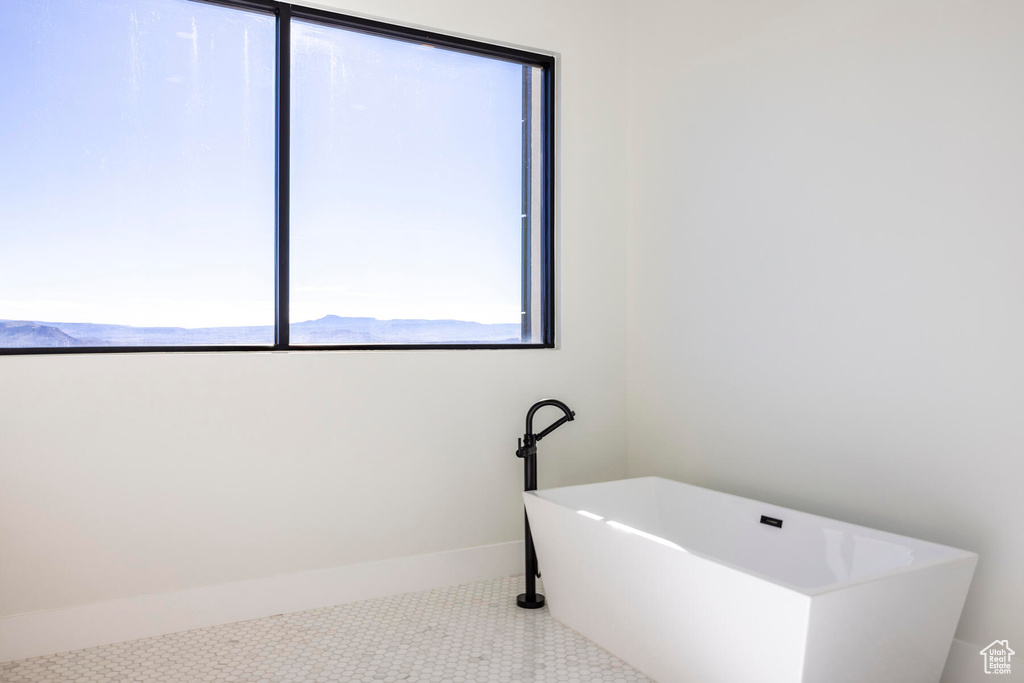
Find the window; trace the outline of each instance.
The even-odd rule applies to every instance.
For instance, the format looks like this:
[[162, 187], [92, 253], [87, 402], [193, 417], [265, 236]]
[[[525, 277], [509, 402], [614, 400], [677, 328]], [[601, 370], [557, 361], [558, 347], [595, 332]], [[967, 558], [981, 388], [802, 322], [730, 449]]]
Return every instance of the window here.
[[16, 3], [0, 27], [1, 87], [6, 94], [0, 113], [0, 304], [0, 354], [114, 351], [376, 348], [549, 347], [553, 345], [553, 62], [550, 57], [276, 2], [239, 0], [51, 0], [47, 3]]

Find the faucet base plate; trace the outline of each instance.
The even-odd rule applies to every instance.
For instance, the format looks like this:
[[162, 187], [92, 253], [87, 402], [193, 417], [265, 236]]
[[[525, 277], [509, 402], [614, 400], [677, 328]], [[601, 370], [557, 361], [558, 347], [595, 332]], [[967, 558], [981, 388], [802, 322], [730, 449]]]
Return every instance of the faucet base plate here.
[[517, 595], [517, 606], [524, 609], [535, 609], [542, 608], [545, 604], [545, 596], [538, 593], [534, 595], [532, 600], [528, 600], [527, 593]]

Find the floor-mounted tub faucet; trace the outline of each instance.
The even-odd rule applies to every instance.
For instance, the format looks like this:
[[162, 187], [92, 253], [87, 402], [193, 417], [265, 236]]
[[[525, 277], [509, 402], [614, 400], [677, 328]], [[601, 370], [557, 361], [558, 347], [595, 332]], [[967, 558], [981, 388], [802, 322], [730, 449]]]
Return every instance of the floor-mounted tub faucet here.
[[[524, 491], [532, 491], [537, 489], [537, 442], [565, 423], [574, 420], [575, 414], [564, 402], [556, 399], [544, 399], [531, 406], [526, 417], [526, 430], [523, 438], [519, 440], [519, 446], [516, 452], [517, 457], [524, 458]], [[536, 609], [544, 606], [545, 600], [544, 595], [536, 593], [536, 579], [539, 575], [535, 551], [528, 518], [524, 510], [525, 528], [525, 558], [526, 592], [517, 596], [517, 606], [526, 609]], [[562, 410], [563, 416], [539, 433], [535, 434], [533, 430], [533, 419], [536, 412], [544, 406], [553, 406]]]

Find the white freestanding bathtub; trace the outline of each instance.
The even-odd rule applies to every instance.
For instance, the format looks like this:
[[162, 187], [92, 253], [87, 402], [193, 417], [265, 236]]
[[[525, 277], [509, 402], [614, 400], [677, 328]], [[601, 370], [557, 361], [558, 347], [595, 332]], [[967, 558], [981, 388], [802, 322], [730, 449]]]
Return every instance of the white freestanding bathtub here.
[[974, 553], [861, 527], [660, 478], [644, 478], [524, 493], [551, 615], [661, 683], [938, 683], [978, 557]]

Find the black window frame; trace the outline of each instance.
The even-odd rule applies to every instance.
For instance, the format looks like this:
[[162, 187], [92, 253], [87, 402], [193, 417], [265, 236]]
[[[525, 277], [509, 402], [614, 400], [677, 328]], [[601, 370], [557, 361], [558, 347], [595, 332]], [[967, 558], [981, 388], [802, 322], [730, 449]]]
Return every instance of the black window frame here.
[[[133, 346], [0, 348], [0, 355], [128, 353], [315, 351], [537, 349], [555, 347], [555, 101], [555, 57], [505, 46], [274, 0], [189, 0], [240, 10], [274, 15], [276, 22], [275, 131], [275, 340], [271, 345]], [[541, 285], [540, 300], [542, 329], [539, 342], [463, 344], [455, 343], [371, 344], [336, 344], [294, 345], [290, 344], [289, 295], [290, 122], [290, 84], [291, 28], [293, 19], [327, 25], [377, 36], [511, 62], [541, 69], [540, 137], [541, 159], [539, 171], [541, 192], [539, 217]], [[531, 237], [529, 207], [524, 207], [522, 283], [523, 293], [523, 333], [528, 335], [533, 303], [527, 285], [531, 278], [529, 241]], [[524, 194], [530, 190], [524, 163]], [[530, 123], [524, 116], [524, 127]], [[524, 147], [529, 142], [524, 134]]]

